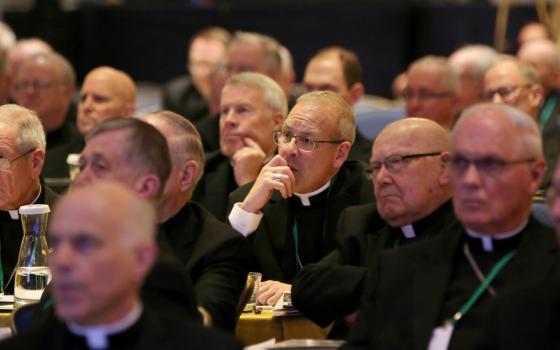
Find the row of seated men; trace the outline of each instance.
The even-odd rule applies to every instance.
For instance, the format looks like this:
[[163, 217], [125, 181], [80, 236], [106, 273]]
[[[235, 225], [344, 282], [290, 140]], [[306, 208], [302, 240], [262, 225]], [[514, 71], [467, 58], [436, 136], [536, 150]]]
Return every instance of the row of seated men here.
[[[335, 247], [336, 223], [338, 214], [345, 206], [372, 201], [371, 182], [364, 178], [360, 163], [346, 162], [355, 134], [354, 118], [348, 104], [340, 96], [330, 93], [306, 94], [284, 119], [268, 115], [270, 123], [258, 123], [248, 128], [259, 131], [258, 127], [273, 124], [275, 133], [263, 131], [255, 133], [274, 148], [278, 145], [278, 155], [258, 152], [261, 162], [248, 162], [258, 167], [254, 184], [250, 183], [231, 195], [232, 200], [230, 206], [237, 202], [229, 220], [235, 229], [248, 236], [253, 245], [258, 269], [272, 282], [263, 284], [260, 301], [273, 303], [283, 291], [290, 289], [289, 283], [302, 266], [318, 260]], [[130, 174], [122, 174], [119, 167], [111, 166], [94, 143], [88, 154], [89, 137], [82, 153], [81, 168], [85, 170], [76, 183], [106, 176], [107, 171], [117, 171], [116, 178], [123, 180]], [[171, 219], [180, 218], [180, 212], [188, 201], [191, 193], [183, 193], [187, 199], [174, 198], [186, 186], [188, 191], [193, 189], [192, 179], [185, 183], [185, 175], [177, 174], [175, 188], [180, 190], [170, 190], [167, 210], [163, 203], [158, 213], [158, 221], [166, 226]], [[238, 150], [253, 156], [256, 150], [250, 139], [232, 132], [223, 139], [224, 146], [235, 150], [231, 161], [235, 164], [235, 154]], [[258, 92], [274, 94], [274, 82], [253, 74], [243, 74], [230, 79], [223, 91], [255, 85], [247, 80], [268, 81], [268, 86]], [[243, 113], [252, 112], [245, 104], [236, 105], [223, 102], [220, 120], [229, 120], [229, 126], [242, 125]], [[181, 231], [191, 220], [185, 219], [184, 224], [169, 225], [180, 229], [169, 242], [160, 237], [162, 249], [175, 249], [174, 255], [179, 256], [177, 240], [184, 239]], [[417, 103], [449, 98], [448, 92], [426, 98], [428, 94], [409, 90], [407, 99]], [[124, 148], [126, 141], [112, 135], [99, 142], [113, 151]], [[133, 182], [133, 188], [149, 196], [154, 187], [153, 177], [146, 177], [145, 181]], [[218, 266], [231, 268], [230, 257], [225, 257]], [[15, 162], [17, 157], [30, 150], [22, 151], [16, 152], [7, 159]], [[229, 298], [229, 310], [234, 309], [236, 298]], [[174, 186], [160, 178], [160, 187]], [[193, 173], [194, 169], [185, 166], [177, 168]], [[400, 161], [406, 163], [417, 157], [410, 157]], [[246, 90], [240, 95], [247, 96], [251, 89]], [[501, 92], [494, 92], [493, 97], [501, 96]], [[222, 94], [222, 101], [227, 101], [226, 94]], [[266, 166], [261, 167], [265, 160], [270, 160]], [[275, 99], [262, 97], [268, 102]], [[186, 253], [189, 260], [194, 255]], [[197, 167], [203, 168], [200, 161]], [[509, 168], [506, 160], [504, 167]], [[259, 100], [254, 96], [250, 100]], [[143, 139], [143, 148], [147, 144]], [[172, 152], [173, 156], [181, 152]]]

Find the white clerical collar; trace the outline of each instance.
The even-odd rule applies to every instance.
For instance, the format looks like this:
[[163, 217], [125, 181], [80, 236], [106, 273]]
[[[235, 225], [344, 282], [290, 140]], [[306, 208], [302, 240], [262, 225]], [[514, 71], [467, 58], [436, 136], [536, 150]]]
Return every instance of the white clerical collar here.
[[301, 201], [303, 206], [310, 206], [311, 204], [309, 200], [309, 198], [321, 193], [322, 192], [326, 190], [329, 186], [331, 181], [329, 180], [327, 183], [318, 189], [312, 192], [302, 194], [300, 193], [294, 193], [294, 195], [298, 197]]
[[[12, 210], [7, 210], [12, 220], [19, 220], [19, 207], [18, 209]], [[35, 204], [38, 199], [40, 195], [42, 190], [42, 186], [40, 185], [38, 194], [36, 196], [30, 204]]]
[[413, 226], [410, 224], [409, 224], [401, 227], [401, 230], [406, 239], [411, 239], [416, 237], [416, 235]]
[[512, 230], [503, 233], [490, 235], [474, 231], [470, 229], [466, 228], [467, 234], [471, 237], [476, 238], [481, 240], [484, 251], [489, 252], [493, 252], [493, 245], [492, 240], [502, 240], [510, 238], [516, 235], [524, 229], [527, 224], [527, 219], [518, 227]]
[[69, 329], [73, 334], [85, 337], [87, 344], [90, 349], [105, 349], [109, 347], [108, 340], [109, 335], [121, 332], [126, 329], [130, 328], [140, 317], [142, 312], [142, 303], [137, 303], [127, 315], [122, 319], [110, 324], [91, 326], [83, 325], [79, 325], [73, 322], [66, 322]]

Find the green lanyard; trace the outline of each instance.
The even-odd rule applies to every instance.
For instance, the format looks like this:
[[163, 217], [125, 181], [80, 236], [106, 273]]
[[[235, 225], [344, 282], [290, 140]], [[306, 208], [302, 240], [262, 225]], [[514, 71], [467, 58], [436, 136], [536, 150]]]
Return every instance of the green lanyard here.
[[543, 130], [546, 124], [550, 118], [557, 101], [557, 96], [555, 95], [551, 95], [547, 100], [544, 107], [541, 112], [539, 118], [539, 125], [541, 130]]
[[469, 312], [472, 307], [506, 264], [516, 253], [515, 249], [500, 259], [494, 266], [491, 270], [488, 275], [471, 296], [463, 306], [452, 317], [444, 322], [449, 323], [453, 326], [465, 315]]

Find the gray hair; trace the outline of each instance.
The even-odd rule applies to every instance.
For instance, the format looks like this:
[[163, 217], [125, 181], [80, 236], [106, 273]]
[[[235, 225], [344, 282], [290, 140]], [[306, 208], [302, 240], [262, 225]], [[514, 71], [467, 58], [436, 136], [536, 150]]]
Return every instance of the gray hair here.
[[7, 127], [12, 128], [16, 131], [16, 147], [20, 153], [23, 153], [33, 149], [46, 149], [46, 136], [41, 122], [36, 113], [28, 109], [15, 104], [7, 104], [0, 106], [0, 125]]
[[199, 182], [204, 172], [204, 168], [205, 160], [204, 151], [200, 135], [196, 128], [190, 121], [178, 114], [167, 110], [163, 110], [158, 112], [150, 113], [141, 117], [140, 120], [158, 119], [163, 120], [173, 131], [173, 138], [170, 143], [171, 158], [178, 160], [189, 159], [193, 160], [200, 166], [195, 178], [195, 185]]
[[262, 46], [266, 69], [272, 72], [282, 72], [282, 59], [280, 53], [280, 45], [278, 41], [270, 36], [254, 32], [236, 31], [233, 36], [230, 42], [230, 45], [240, 42], [249, 42], [258, 43]]
[[240, 73], [233, 76], [226, 81], [224, 88], [228, 86], [243, 86], [255, 89], [262, 92], [265, 103], [267, 104], [270, 110], [270, 114], [279, 113], [284, 117], [287, 115], [288, 109], [287, 98], [285, 93], [281, 87], [274, 80], [263, 74], [250, 72], [243, 72], [245, 73]]
[[499, 61], [499, 57], [497, 51], [492, 47], [485, 45], [466, 45], [455, 51], [449, 58], [449, 63], [457, 70], [459, 74], [464, 73], [469, 77], [474, 80], [482, 81], [487, 70]]
[[348, 141], [353, 144], [355, 139], [356, 129], [354, 114], [351, 106], [342, 96], [335, 92], [329, 91], [313, 91], [304, 94], [298, 98], [296, 104], [302, 103], [320, 106], [326, 108], [334, 114], [337, 131], [338, 134], [334, 136], [342, 140]]
[[538, 159], [544, 159], [541, 133], [539, 127], [533, 118], [524, 112], [516, 108], [506, 104], [484, 103], [480, 103], [466, 109], [461, 115], [457, 121], [450, 135], [453, 141], [456, 132], [463, 122], [472, 117], [472, 115], [485, 111], [487, 112], [489, 119], [493, 114], [490, 112], [500, 112], [514, 127], [520, 133], [520, 137], [514, 141], [520, 152], [529, 152], [528, 156]]
[[444, 84], [444, 88], [449, 92], [455, 94], [457, 93], [459, 85], [459, 78], [457, 73], [449, 63], [445, 57], [428, 55], [421, 58], [411, 63], [407, 71], [408, 75], [412, 69], [419, 67], [432, 67], [438, 69], [442, 74], [442, 81]]

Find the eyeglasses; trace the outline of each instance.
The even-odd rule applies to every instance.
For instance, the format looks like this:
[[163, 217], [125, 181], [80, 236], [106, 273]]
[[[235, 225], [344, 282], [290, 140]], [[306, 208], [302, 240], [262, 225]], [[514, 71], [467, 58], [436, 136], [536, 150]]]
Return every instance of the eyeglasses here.
[[35, 150], [36, 149], [31, 149], [26, 152], [22, 154], [11, 160], [7, 158], [0, 156], [0, 171], [4, 171], [8, 169], [11, 165], [13, 163], [19, 159], [29, 154]]
[[484, 100], [488, 101], [492, 100], [496, 93], [497, 94], [503, 99], [506, 99], [510, 97], [513, 93], [519, 89], [526, 88], [531, 86], [531, 84], [526, 84], [524, 85], [515, 86], [496, 88], [498, 89], [489, 90], [485, 91], [483, 95]]
[[334, 140], [330, 141], [322, 140], [314, 140], [306, 136], [298, 136], [294, 135], [290, 132], [278, 130], [273, 131], [273, 139], [276, 145], [283, 146], [291, 143], [292, 139], [295, 139], [296, 146], [300, 151], [309, 152], [313, 151], [316, 147], [316, 145], [320, 143], [339, 144], [345, 141], [343, 140]]
[[51, 82], [42, 80], [36, 80], [34, 81], [20, 81], [15, 83], [14, 85], [14, 89], [19, 92], [27, 90], [27, 88], [31, 86], [36, 91], [42, 91], [47, 89], [51, 87], [54, 83], [55, 82]]
[[392, 173], [396, 173], [400, 171], [405, 165], [409, 161], [415, 159], [426, 157], [437, 156], [441, 155], [441, 152], [429, 152], [431, 153], [426, 153], [406, 155], [393, 155], [386, 158], [382, 161], [375, 161], [371, 162], [369, 167], [366, 171], [371, 178], [374, 179], [376, 178], [381, 170], [383, 164], [387, 170]]
[[513, 160], [509, 161], [492, 157], [488, 157], [477, 159], [470, 159], [460, 156], [455, 156], [451, 158], [451, 171], [457, 174], [463, 174], [468, 170], [471, 164], [474, 165], [478, 172], [490, 176], [496, 176], [503, 172], [506, 167], [509, 166], [518, 164], [531, 163], [535, 161], [535, 159], [531, 158], [519, 160]]
[[450, 92], [432, 92], [424, 90], [422, 90], [415, 92], [411, 90], [406, 90], [404, 91], [403, 91], [401, 96], [406, 100], [410, 100], [414, 98], [415, 97], [422, 101], [437, 99], [448, 97], [452, 95]]

